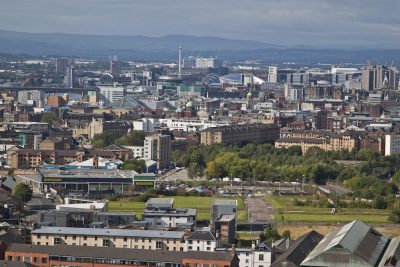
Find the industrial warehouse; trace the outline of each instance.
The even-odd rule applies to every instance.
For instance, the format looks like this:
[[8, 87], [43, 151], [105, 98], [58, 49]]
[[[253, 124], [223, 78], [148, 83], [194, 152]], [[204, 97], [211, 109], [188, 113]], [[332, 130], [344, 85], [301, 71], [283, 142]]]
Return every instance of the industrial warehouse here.
[[18, 182], [22, 182], [30, 185], [36, 192], [48, 192], [52, 188], [60, 188], [68, 191], [81, 192], [87, 194], [120, 194], [129, 191], [140, 191], [152, 188], [155, 186], [155, 174], [139, 174], [135, 171], [96, 169], [57, 169], [39, 168], [34, 172], [25, 172], [17, 173], [15, 177]]

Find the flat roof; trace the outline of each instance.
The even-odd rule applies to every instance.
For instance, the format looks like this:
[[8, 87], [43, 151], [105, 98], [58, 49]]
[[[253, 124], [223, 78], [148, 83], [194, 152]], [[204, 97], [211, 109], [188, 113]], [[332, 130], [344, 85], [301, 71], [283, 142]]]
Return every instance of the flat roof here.
[[69, 169], [65, 171], [60, 171], [57, 169], [52, 169], [40, 168], [39, 171], [43, 178], [51, 177], [52, 178], [81, 178], [85, 179], [96, 178], [119, 178], [132, 179], [135, 174], [138, 174], [134, 171], [128, 170], [117, 170], [95, 169]]
[[97, 236], [114, 236], [133, 237], [156, 238], [165, 238], [180, 239], [184, 237], [184, 231], [168, 231], [146, 230], [142, 230], [120, 229], [105, 229], [107, 228], [99, 229], [95, 229], [67, 227], [42, 227], [32, 231], [31, 233], [34, 234], [69, 235], [74, 235]]
[[213, 205], [232, 205], [237, 206], [237, 200], [225, 199], [216, 199], [214, 200], [213, 201]]

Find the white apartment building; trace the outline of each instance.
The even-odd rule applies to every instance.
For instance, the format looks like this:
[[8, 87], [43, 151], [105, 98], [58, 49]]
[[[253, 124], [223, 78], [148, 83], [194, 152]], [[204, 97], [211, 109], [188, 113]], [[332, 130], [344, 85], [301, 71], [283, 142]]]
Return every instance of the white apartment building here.
[[155, 250], [183, 251], [185, 248], [184, 231], [164, 231], [120, 229], [92, 228], [52, 227], [42, 227], [32, 231], [31, 236], [32, 244], [39, 245], [58, 245], [89, 246], [109, 247], [138, 249]]
[[400, 135], [385, 135], [385, 156], [400, 154]]
[[222, 67], [222, 61], [215, 58], [196, 58], [196, 60], [195, 64], [196, 68], [200, 69], [217, 68]]
[[277, 83], [278, 77], [277, 79], [278, 75], [277, 77], [278, 72], [278, 68], [275, 66], [270, 66], [268, 69], [268, 83]]
[[[236, 254], [239, 259], [239, 267], [269, 267], [272, 263], [272, 250], [271, 246], [264, 243], [257, 245], [253, 244], [252, 248], [236, 248]], [[223, 248], [217, 248], [216, 251], [231, 251], [231, 249]]]
[[115, 84], [114, 85], [106, 86], [99, 86], [100, 94], [101, 98], [106, 101], [106, 104], [108, 104], [121, 99], [124, 97], [124, 88]]
[[187, 119], [179, 119], [170, 118], [166, 119], [161, 119], [159, 120], [161, 128], [162, 127], [168, 127], [171, 131], [175, 130], [192, 131], [201, 131], [211, 127], [216, 127], [220, 126], [229, 125], [229, 123], [227, 122], [217, 122], [201, 120], [191, 119], [193, 120]]
[[213, 251], [216, 249], [217, 245], [217, 241], [213, 234], [211, 232], [209, 228], [204, 228], [200, 230], [197, 230], [190, 235], [186, 238], [185, 247], [185, 251]]

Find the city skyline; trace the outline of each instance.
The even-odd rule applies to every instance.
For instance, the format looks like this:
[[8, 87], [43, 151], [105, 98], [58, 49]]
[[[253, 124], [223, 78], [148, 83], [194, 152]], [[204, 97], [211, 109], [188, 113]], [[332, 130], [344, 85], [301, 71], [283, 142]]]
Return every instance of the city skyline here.
[[5, 0], [0, 11], [0, 28], [4, 30], [37, 33], [63, 33], [109, 35], [127, 35], [162, 36], [180, 34], [198, 36], [217, 36], [231, 39], [252, 40], [279, 45], [292, 46], [304, 45], [315, 47], [395, 48], [400, 40], [400, 20], [396, 13], [400, 6], [400, 2], [393, 0], [378, 1], [374, 0], [353, 1], [347, 0], [330, 1], [324, 0], [303, 0], [265, 1], [255, 0], [243, 2], [239, 1], [186, 1], [177, 0], [165, 1], [160, 0], [146, 1], [139, 0], [133, 1], [120, 0], [111, 4], [103, 0], [92, 0], [82, 1], [72, 0], [67, 2], [43, 0], [32, 2], [24, 0], [11, 1]]

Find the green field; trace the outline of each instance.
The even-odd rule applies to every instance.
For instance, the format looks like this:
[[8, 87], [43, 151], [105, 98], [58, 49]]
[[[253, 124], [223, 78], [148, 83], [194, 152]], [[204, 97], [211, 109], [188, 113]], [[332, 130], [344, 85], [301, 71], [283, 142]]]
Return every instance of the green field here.
[[[174, 208], [193, 208], [197, 209], [197, 220], [210, 220], [211, 212], [211, 204], [214, 199], [222, 199], [217, 197], [197, 197], [189, 196], [191, 197], [177, 196], [173, 196], [174, 202]], [[141, 218], [144, 209], [145, 203], [143, 202], [133, 202], [126, 199], [115, 201], [109, 201], [108, 206], [110, 211], [135, 212], [138, 218]], [[235, 198], [223, 198], [226, 199], [236, 199], [238, 202], [238, 221], [247, 221], [247, 212], [245, 209], [243, 199], [239, 197]]]
[[293, 206], [293, 199], [296, 198], [300, 200], [305, 200], [308, 198], [314, 198], [311, 196], [307, 197], [297, 196], [274, 196], [268, 195], [267, 199], [272, 205], [274, 209], [275, 222], [284, 222], [291, 223], [289, 222], [328, 223], [346, 223], [358, 219], [370, 224], [383, 224], [388, 222], [388, 217], [390, 213], [388, 210], [371, 209], [363, 208], [340, 208], [336, 214], [332, 214], [330, 208], [322, 208], [302, 206]]

